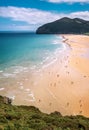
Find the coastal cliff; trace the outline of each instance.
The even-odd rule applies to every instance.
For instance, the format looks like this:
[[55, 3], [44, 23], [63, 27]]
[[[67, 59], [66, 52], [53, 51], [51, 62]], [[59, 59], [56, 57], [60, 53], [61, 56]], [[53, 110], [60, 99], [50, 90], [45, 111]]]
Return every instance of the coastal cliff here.
[[36, 31], [37, 34], [82, 34], [89, 33], [89, 21], [86, 21], [82, 19], [76, 18], [72, 19], [65, 17], [63, 18], [50, 23], [48, 23], [38, 28]]
[[46, 114], [41, 112], [40, 111], [38, 108], [31, 106], [16, 106], [11, 104], [11, 100], [9, 98], [0, 96], [0, 130], [89, 130], [89, 118], [84, 117], [79, 115], [77, 116], [62, 116], [59, 112], [55, 112], [50, 114]]

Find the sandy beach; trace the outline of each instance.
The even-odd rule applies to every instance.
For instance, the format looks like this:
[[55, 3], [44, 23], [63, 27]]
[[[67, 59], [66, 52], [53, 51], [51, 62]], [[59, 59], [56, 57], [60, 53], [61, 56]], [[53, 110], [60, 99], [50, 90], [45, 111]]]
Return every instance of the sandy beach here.
[[35, 94], [40, 95], [35, 98], [39, 101], [37, 103], [36, 101], [36, 106], [38, 106], [42, 111], [50, 113], [51, 112], [56, 110], [61, 112], [64, 115], [71, 115], [81, 114], [87, 116], [89, 116], [89, 92], [89, 53], [88, 55], [89, 49], [89, 38], [88, 36], [78, 35], [63, 35], [63, 36], [65, 39], [65, 44], [68, 44], [69, 48], [69, 51], [65, 51], [65, 55], [64, 53], [60, 59], [60, 57], [52, 64], [48, 67], [44, 69], [43, 70], [41, 78], [41, 80], [39, 78], [38, 81], [40, 80], [41, 81], [36, 90], [34, 90]]
[[[61, 58], [59, 57], [55, 63], [43, 70], [43, 77], [41, 80], [42, 83], [40, 84], [38, 88], [37, 88], [40, 101], [37, 105], [41, 110], [48, 113], [56, 110], [61, 112], [64, 115], [76, 115], [76, 114], [80, 115], [89, 116], [89, 93], [89, 51], [89, 36], [79, 35], [62, 35], [64, 38], [65, 44], [68, 44], [69, 48], [69, 52], [65, 51], [65, 55], [64, 53]], [[42, 86], [44, 87], [39, 87]]]
[[[59, 53], [57, 57], [55, 57], [54, 62], [40, 70], [37, 70], [37, 73], [29, 74], [30, 73], [20, 74], [19, 76], [20, 78], [13, 81], [10, 85], [14, 84], [12, 89], [8, 85], [4, 91], [0, 91], [1, 95], [6, 95], [5, 92], [7, 93], [7, 91], [11, 91], [11, 93], [15, 93], [15, 96], [13, 96], [13, 104], [22, 105], [33, 105], [39, 108], [42, 112], [49, 113], [54, 111], [58, 111], [62, 113], [62, 115], [83, 115], [89, 117], [89, 36], [81, 35], [61, 35], [63, 38], [64, 44], [66, 44], [67, 50], [66, 48], [63, 52]], [[19, 92], [17, 88], [17, 87], [19, 87]]]

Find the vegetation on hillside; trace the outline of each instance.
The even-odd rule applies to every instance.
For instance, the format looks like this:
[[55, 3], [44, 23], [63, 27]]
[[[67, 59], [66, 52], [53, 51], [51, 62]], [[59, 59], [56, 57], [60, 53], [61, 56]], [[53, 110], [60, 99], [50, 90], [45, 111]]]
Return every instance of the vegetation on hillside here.
[[39, 109], [32, 106], [19, 106], [11, 105], [11, 100], [8, 98], [0, 96], [0, 130], [89, 130], [89, 118], [88, 118], [81, 116], [62, 116], [59, 112], [55, 112], [50, 114], [46, 114], [39, 111]]
[[89, 36], [89, 32], [86, 33], [84, 34]]
[[82, 34], [89, 33], [89, 21], [86, 21], [82, 19], [78, 18], [71, 19], [66, 17], [63, 18], [50, 23], [48, 23], [38, 28], [36, 32], [38, 34]]

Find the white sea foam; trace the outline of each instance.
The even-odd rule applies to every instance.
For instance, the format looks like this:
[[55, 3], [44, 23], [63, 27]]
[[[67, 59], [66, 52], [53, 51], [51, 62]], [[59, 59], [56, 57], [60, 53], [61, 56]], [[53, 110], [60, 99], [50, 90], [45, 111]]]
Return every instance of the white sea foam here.
[[53, 44], [61, 44], [63, 39], [62, 36], [58, 36], [60, 35], [56, 36], [56, 40], [53, 41]]
[[35, 98], [33, 93], [32, 92], [29, 94], [27, 95], [33, 99], [28, 100], [32, 102], [35, 101]]
[[4, 72], [2, 71], [4, 70], [0, 70], [0, 73]]
[[14, 94], [13, 96], [7, 96], [11, 99], [14, 100], [15, 98]]
[[23, 83], [18, 83], [21, 85], [23, 85]]
[[49, 63], [44, 65], [42, 68], [43, 69], [47, 67], [57, 61], [57, 58], [55, 58]]
[[29, 92], [31, 90], [29, 89], [25, 89], [25, 91]]
[[25, 73], [29, 71], [28, 70], [24, 70]]
[[32, 70], [36, 69], [36, 65], [35, 65], [31, 67], [30, 70]]
[[33, 94], [31, 93], [27, 95], [33, 97]]
[[26, 67], [20, 66], [16, 66], [13, 68], [15, 68], [13, 73], [16, 74], [20, 73], [21, 72], [28, 72], [28, 68]]
[[3, 76], [7, 78], [12, 77], [12, 78], [16, 76], [15, 74], [7, 73], [3, 73]]
[[0, 91], [2, 91], [6, 88], [0, 88]]
[[20, 73], [18, 72], [20, 71], [16, 71], [12, 73], [17, 74]]
[[[54, 40], [53, 44], [61, 44], [61, 47], [57, 48], [54, 52], [55, 53], [51, 54], [47, 53], [50, 55], [46, 58], [45, 59], [43, 62], [43, 64], [41, 63], [43, 65], [42, 68], [43, 69], [47, 67], [57, 61], [58, 57], [62, 54], [64, 53], [61, 53], [65, 51], [67, 47], [66, 44], [65, 44], [61, 41], [60, 42], [60, 37], [58, 36], [57, 35], [57, 40]], [[61, 40], [63, 39], [61, 36]], [[58, 39], [58, 37], [59, 37], [59, 38]]]
[[59, 44], [59, 40], [54, 40], [52, 44]]
[[44, 58], [46, 59], [42, 60], [44, 61], [40, 63], [43, 64], [47, 62], [48, 60], [49, 62], [50, 56], [48, 57], [48, 56]]
[[[28, 71], [32, 72], [30, 71], [35, 72], [40, 72], [41, 67], [44, 68], [55, 62], [57, 59], [59, 52], [64, 51], [62, 50], [66, 48], [65, 44], [63, 44], [62, 41], [63, 38], [61, 36], [57, 35], [56, 34], [56, 39], [55, 41], [54, 39], [52, 44], [59, 44], [59, 48], [57, 49], [53, 52], [49, 51], [51, 50], [46, 50], [45, 52], [45, 49], [42, 55], [42, 60], [43, 58], [42, 62], [39, 63], [39, 64], [35, 62], [31, 62], [31, 65], [28, 61], [24, 63], [24, 61], [22, 66], [22, 62], [20, 65], [13, 66], [5, 69], [4, 73], [2, 73], [3, 71], [2, 70], [0, 71], [2, 78], [4, 76], [6, 78], [10, 77], [14, 77], [18, 75], [18, 74], [22, 72], [22, 73], [25, 72], [30, 72]], [[60, 45], [62, 42], [62, 46], [61, 44], [62, 47], [60, 47]], [[26, 80], [28, 80], [27, 78]], [[25, 65], [27, 66], [24, 66]]]
[[[29, 97], [28, 99], [25, 99], [26, 101], [34, 102], [35, 100], [34, 94], [32, 92], [28, 94]], [[30, 98], [30, 99], [29, 98]]]
[[[43, 69], [49, 66], [54, 63], [58, 60], [59, 56], [63, 54], [66, 49], [66, 46], [63, 44], [62, 50], [61, 48], [57, 48], [53, 55], [49, 55], [51, 56], [46, 58], [48, 59], [45, 59], [45, 61], [42, 67], [42, 69]], [[62, 54], [62, 52], [63, 52], [63, 53]], [[62, 57], [63, 56], [61, 56], [61, 57]]]

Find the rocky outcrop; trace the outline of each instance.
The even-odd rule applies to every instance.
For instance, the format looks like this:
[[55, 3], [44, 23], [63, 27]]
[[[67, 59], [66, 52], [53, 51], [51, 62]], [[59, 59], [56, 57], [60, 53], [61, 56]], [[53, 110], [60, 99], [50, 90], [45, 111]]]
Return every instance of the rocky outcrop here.
[[9, 98], [5, 96], [1, 97], [3, 96], [0, 96], [0, 102], [6, 104], [11, 104], [12, 103], [12, 99]]

